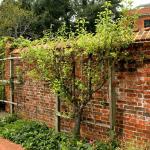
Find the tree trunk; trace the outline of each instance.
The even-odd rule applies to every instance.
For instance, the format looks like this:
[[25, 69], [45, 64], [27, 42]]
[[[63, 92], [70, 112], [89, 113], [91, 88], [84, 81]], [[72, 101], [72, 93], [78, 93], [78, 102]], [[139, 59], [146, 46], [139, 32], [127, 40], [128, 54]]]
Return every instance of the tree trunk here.
[[74, 126], [73, 133], [74, 138], [79, 139], [80, 137], [80, 127], [81, 123], [82, 111], [83, 113], [82, 109], [76, 107], [75, 112], [74, 124], [75, 122]]

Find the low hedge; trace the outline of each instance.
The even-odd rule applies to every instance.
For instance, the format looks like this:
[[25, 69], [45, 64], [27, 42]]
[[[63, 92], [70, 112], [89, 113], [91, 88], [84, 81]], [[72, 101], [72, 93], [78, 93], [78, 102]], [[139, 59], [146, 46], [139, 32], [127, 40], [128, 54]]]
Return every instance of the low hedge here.
[[79, 141], [64, 133], [57, 133], [52, 129], [49, 128], [44, 124], [34, 121], [30, 121], [18, 119], [17, 117], [13, 115], [14, 116], [10, 116], [0, 119], [0, 136], [1, 136], [23, 146], [26, 150], [115, 150], [117, 146], [115, 142], [102, 142], [98, 141], [94, 142], [90, 142], [86, 140], [83, 140]]

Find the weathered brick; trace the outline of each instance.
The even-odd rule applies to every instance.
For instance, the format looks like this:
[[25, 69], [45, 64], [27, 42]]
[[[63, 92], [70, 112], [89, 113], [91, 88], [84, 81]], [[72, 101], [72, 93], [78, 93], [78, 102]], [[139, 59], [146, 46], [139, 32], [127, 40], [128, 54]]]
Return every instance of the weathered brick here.
[[[116, 93], [115, 98], [117, 103], [116, 106], [116, 130], [118, 134], [121, 138], [129, 139], [131, 138], [142, 139], [145, 141], [150, 141], [150, 130], [149, 126], [150, 122], [150, 76], [149, 78], [150, 70], [150, 64], [146, 63], [142, 65], [134, 72], [115, 72], [115, 78], [116, 80], [113, 85]], [[14, 109], [19, 113], [25, 118], [31, 119], [35, 119], [47, 123], [51, 127], [55, 127], [55, 106], [56, 104], [55, 99], [55, 95], [51, 92], [47, 83], [36, 81], [31, 80], [28, 76], [24, 76], [24, 83], [20, 85], [15, 85], [15, 94], [14, 92], [15, 101], [22, 105]], [[86, 106], [82, 117], [83, 121], [81, 125], [81, 135], [88, 138], [97, 139], [106, 138], [107, 136], [109, 121], [109, 115], [110, 113], [109, 108], [108, 85], [104, 85], [106, 86], [100, 91], [94, 94], [92, 101]], [[74, 125], [73, 119], [67, 119], [61, 118], [61, 131], [71, 132]], [[73, 109], [67, 107], [66, 103], [61, 102], [61, 111], [67, 112]], [[5, 74], [5, 78], [9, 80], [9, 63], [10, 62], [6, 61]], [[8, 85], [5, 88], [6, 97], [9, 101], [9, 95], [10, 89]], [[20, 64], [18, 60], [14, 65], [18, 66], [27, 67], [23, 64]], [[145, 47], [139, 47], [140, 50], [144, 51]], [[6, 110], [9, 111], [9, 105], [6, 105]], [[101, 102], [106, 103], [106, 106], [102, 106]], [[7, 51], [7, 57], [9, 54]], [[150, 49], [150, 44], [148, 48]], [[106, 125], [108, 127], [103, 127]]]

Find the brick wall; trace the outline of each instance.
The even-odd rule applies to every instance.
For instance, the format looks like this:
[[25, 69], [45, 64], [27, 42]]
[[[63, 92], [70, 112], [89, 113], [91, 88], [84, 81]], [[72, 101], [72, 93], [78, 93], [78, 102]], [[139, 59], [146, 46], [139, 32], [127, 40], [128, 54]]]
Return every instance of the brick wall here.
[[150, 20], [150, 7], [143, 7], [141, 8], [137, 8], [137, 10], [132, 10], [131, 13], [135, 13], [139, 15], [136, 25], [136, 26], [135, 30], [140, 31], [148, 30], [150, 28], [144, 28], [144, 20]]
[[144, 28], [144, 20], [150, 20], [150, 16], [140, 16], [138, 20], [137, 21], [137, 25], [136, 30], [140, 31], [149, 30], [149, 28]]
[[[150, 60], [146, 59], [143, 64], [138, 61], [135, 63], [130, 63], [126, 70], [120, 71], [115, 71], [115, 79], [114, 83], [116, 94], [117, 105], [116, 110], [116, 129], [117, 135], [121, 138], [129, 139], [132, 138], [136, 140], [148, 142], [150, 141]], [[15, 84], [15, 101], [18, 102], [18, 106], [15, 106], [15, 111], [21, 115], [26, 118], [39, 120], [45, 122], [51, 127], [55, 127], [55, 95], [51, 92], [49, 86], [43, 82], [35, 81], [28, 78], [29, 77], [24, 77], [24, 80], [22, 84]], [[81, 132], [82, 136], [88, 138], [97, 139], [106, 138], [109, 130], [109, 107], [108, 90], [106, 85], [103, 90], [98, 93], [94, 94], [94, 99], [87, 105], [83, 115], [83, 121], [81, 127]], [[131, 49], [132, 54], [135, 55], [140, 51], [150, 56], [150, 42], [136, 43]], [[71, 119], [67, 119], [61, 118], [61, 131], [71, 131], [73, 126], [73, 122]], [[9, 79], [9, 62], [6, 61], [5, 72], [5, 78]], [[23, 62], [18, 60], [14, 62], [15, 66], [20, 66], [24, 68]], [[9, 85], [6, 88], [6, 96], [9, 100]], [[61, 110], [66, 111], [68, 110], [62, 104]], [[7, 57], [9, 53], [7, 48]], [[15, 73], [15, 79], [17, 76]], [[17, 54], [13, 54], [16, 56]]]

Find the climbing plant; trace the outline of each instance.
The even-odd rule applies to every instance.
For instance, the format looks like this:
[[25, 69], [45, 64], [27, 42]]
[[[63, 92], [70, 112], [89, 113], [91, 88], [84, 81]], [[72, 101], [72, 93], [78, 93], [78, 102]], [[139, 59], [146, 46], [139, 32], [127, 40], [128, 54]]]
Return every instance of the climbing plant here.
[[[0, 59], [3, 59], [5, 56], [5, 48], [4, 50], [5, 44], [5, 39], [4, 38], [0, 38]], [[4, 78], [4, 69], [5, 65], [3, 61], [0, 61], [0, 80], [3, 80]], [[4, 90], [5, 90], [3, 85], [0, 85], [0, 99], [3, 100], [4, 100]], [[1, 103], [0, 103], [1, 106], [3, 104]]]
[[122, 48], [126, 48], [133, 40], [132, 24], [133, 16], [123, 15], [117, 20], [115, 22], [112, 18], [112, 12], [108, 8], [112, 5], [109, 3], [105, 3], [104, 10], [105, 10], [98, 15], [98, 19], [96, 21], [96, 32], [95, 34], [87, 32], [85, 27], [86, 21], [83, 19], [79, 19], [76, 24], [76, 32], [71, 31], [66, 33], [66, 26], [64, 25], [60, 28], [56, 36], [50, 33], [47, 34], [41, 39], [30, 42], [32, 41], [16, 39], [13, 45], [18, 45], [22, 47], [28, 47], [28, 50], [23, 50], [22, 56], [28, 66], [29, 64], [28, 70], [29, 74], [34, 78], [45, 81], [50, 85], [50, 89], [59, 96], [62, 100], [66, 102], [72, 106], [74, 115], [73, 115], [75, 123], [74, 130], [74, 136], [78, 138], [80, 135], [80, 126], [82, 119], [82, 115], [84, 110], [86, 106], [93, 98], [93, 94], [101, 90], [109, 78], [108, 69], [110, 65], [114, 65], [119, 60], [127, 56], [127, 51], [121, 51]]

